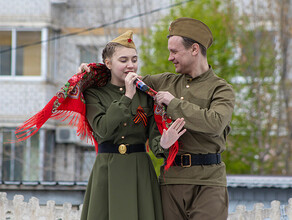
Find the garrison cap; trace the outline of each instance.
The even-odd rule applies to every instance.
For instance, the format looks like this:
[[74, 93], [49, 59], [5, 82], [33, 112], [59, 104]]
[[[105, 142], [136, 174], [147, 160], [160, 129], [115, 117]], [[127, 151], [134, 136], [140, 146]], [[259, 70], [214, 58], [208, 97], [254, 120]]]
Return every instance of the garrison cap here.
[[111, 41], [109, 42], [113, 42], [118, 43], [126, 47], [136, 49], [136, 47], [133, 41], [133, 31], [131, 30], [129, 30], [127, 31]]
[[212, 33], [208, 26], [202, 22], [198, 20], [191, 18], [182, 17], [177, 19], [172, 22], [169, 28], [169, 35], [173, 35], [178, 36], [187, 37], [198, 42], [204, 46], [207, 49], [212, 45], [213, 39]]

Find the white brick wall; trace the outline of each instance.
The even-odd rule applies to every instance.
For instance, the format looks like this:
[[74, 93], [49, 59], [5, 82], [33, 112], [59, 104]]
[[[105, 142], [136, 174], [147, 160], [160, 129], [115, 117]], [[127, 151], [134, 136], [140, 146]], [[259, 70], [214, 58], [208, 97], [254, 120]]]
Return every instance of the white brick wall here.
[[[76, 27], [81, 27], [81, 28], [97, 26], [103, 24], [118, 20], [123, 18], [132, 16], [147, 11], [167, 5], [171, 4], [172, 1], [168, 0], [153, 1], [139, 0], [110, 0], [106, 1], [102, 0], [71, 0], [65, 5], [54, 5], [53, 8], [55, 10], [53, 13], [59, 12], [57, 17], [52, 17], [54, 23], [59, 23], [63, 26]], [[140, 27], [141, 22], [146, 22], [146, 20], [152, 22], [163, 12], [159, 12], [148, 17], [144, 16], [140, 18], [129, 20], [116, 25], [116, 27]]]
[[5, 0], [1, 0], [0, 3], [0, 12], [1, 22], [5, 21], [16, 22], [16, 21], [23, 22], [28, 21], [39, 22], [43, 20], [44, 21], [49, 21], [49, 18], [51, 13], [50, 0], [11, 0], [7, 1]]
[[0, 113], [1, 117], [5, 116], [10, 117], [14, 115], [19, 116], [23, 116], [32, 115], [39, 111], [53, 96], [57, 91], [54, 86], [47, 84], [42, 83], [44, 82], [21, 82], [5, 81], [7, 82], [0, 81]]

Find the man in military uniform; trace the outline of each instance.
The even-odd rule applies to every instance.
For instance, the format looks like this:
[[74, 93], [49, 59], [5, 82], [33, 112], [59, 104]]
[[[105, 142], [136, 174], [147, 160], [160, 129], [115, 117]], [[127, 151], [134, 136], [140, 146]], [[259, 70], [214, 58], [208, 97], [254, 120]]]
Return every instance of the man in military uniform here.
[[[231, 85], [214, 74], [212, 67], [208, 64], [206, 52], [213, 42], [212, 34], [208, 26], [198, 20], [190, 18], [179, 18], [170, 24], [168, 40], [169, 59], [175, 66], [176, 72], [181, 74], [165, 73], [143, 77], [144, 82], [158, 92], [156, 96], [156, 101], [167, 106], [167, 114], [170, 119], [184, 118], [187, 131], [179, 139], [180, 145], [179, 150], [172, 166], [166, 171], [162, 165], [160, 178], [164, 218], [166, 220], [188, 219], [193, 220], [226, 220], [228, 215], [228, 198], [225, 163], [221, 161], [221, 153], [225, 150], [226, 138], [230, 130], [230, 123], [234, 106], [235, 96]], [[169, 152], [165, 150], [166, 157]]]

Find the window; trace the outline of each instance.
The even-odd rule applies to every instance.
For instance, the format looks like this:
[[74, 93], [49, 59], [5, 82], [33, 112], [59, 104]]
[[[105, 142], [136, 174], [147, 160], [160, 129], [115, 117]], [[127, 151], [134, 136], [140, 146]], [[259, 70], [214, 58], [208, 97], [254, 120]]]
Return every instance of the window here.
[[42, 129], [33, 136], [25, 141], [18, 143], [14, 143], [15, 135], [13, 129], [0, 129], [0, 165], [1, 171], [0, 176], [0, 180], [7, 181], [27, 181], [46, 180], [50, 181], [54, 179], [53, 161], [52, 158], [54, 158], [53, 152], [54, 144], [54, 132], [51, 130], [42, 130]]
[[2, 180], [21, 180], [22, 178], [22, 173], [23, 175], [21, 164], [24, 159], [24, 143], [17, 144], [15, 143], [9, 143], [12, 139], [13, 141], [12, 132], [9, 130], [4, 130], [4, 132], [2, 132], [3, 137], [1, 139], [3, 140], [3, 144], [1, 143], [3, 147], [2, 158]]
[[0, 75], [9, 75], [11, 72], [11, 32], [7, 31], [1, 31], [0, 38], [0, 52], [1, 50], [0, 57]]
[[55, 177], [55, 165], [54, 167], [55, 159], [55, 153], [54, 149], [55, 145], [55, 132], [49, 131], [47, 131], [45, 137], [44, 163], [44, 171], [43, 176], [44, 174], [44, 180], [49, 181], [54, 181]]
[[0, 31], [0, 76], [41, 76], [41, 58], [42, 44], [37, 42], [39, 42], [42, 40], [42, 31], [30, 31], [14, 29], [10, 31]]
[[[32, 45], [22, 48], [18, 48], [16, 51], [16, 75], [31, 76], [40, 75], [41, 73], [41, 44], [35, 44], [37, 45]], [[17, 34], [17, 44], [16, 46], [26, 45], [34, 43], [42, 41], [41, 40], [41, 32], [39, 31], [18, 31]]]

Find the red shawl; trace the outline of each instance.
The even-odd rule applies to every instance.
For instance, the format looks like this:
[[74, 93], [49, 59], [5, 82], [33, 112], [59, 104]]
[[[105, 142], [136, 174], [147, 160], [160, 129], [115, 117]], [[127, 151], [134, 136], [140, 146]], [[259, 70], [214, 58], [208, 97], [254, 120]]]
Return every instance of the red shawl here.
[[[33, 116], [16, 129], [15, 133], [17, 138], [17, 142], [25, 140], [35, 134], [49, 118], [54, 119], [61, 119], [64, 121], [70, 118], [69, 125], [76, 127], [78, 135], [83, 141], [86, 137], [86, 141], [95, 145], [96, 153], [98, 149], [98, 144], [93, 135], [93, 131], [86, 117], [86, 106], [83, 93], [86, 89], [93, 85], [100, 87], [105, 85], [108, 81], [110, 77], [110, 72], [104, 64], [92, 63], [88, 65], [91, 70], [88, 74], [87, 72], [78, 73], [71, 77], [68, 81], [56, 94], [40, 112]], [[172, 121], [166, 117], [165, 108], [154, 104], [154, 117], [161, 135], [164, 129], [168, 129]], [[176, 142], [170, 149], [168, 158], [167, 159], [165, 167], [166, 171], [170, 167], [173, 162], [178, 150], [178, 142]], [[146, 93], [154, 98], [157, 92], [148, 87]]]

